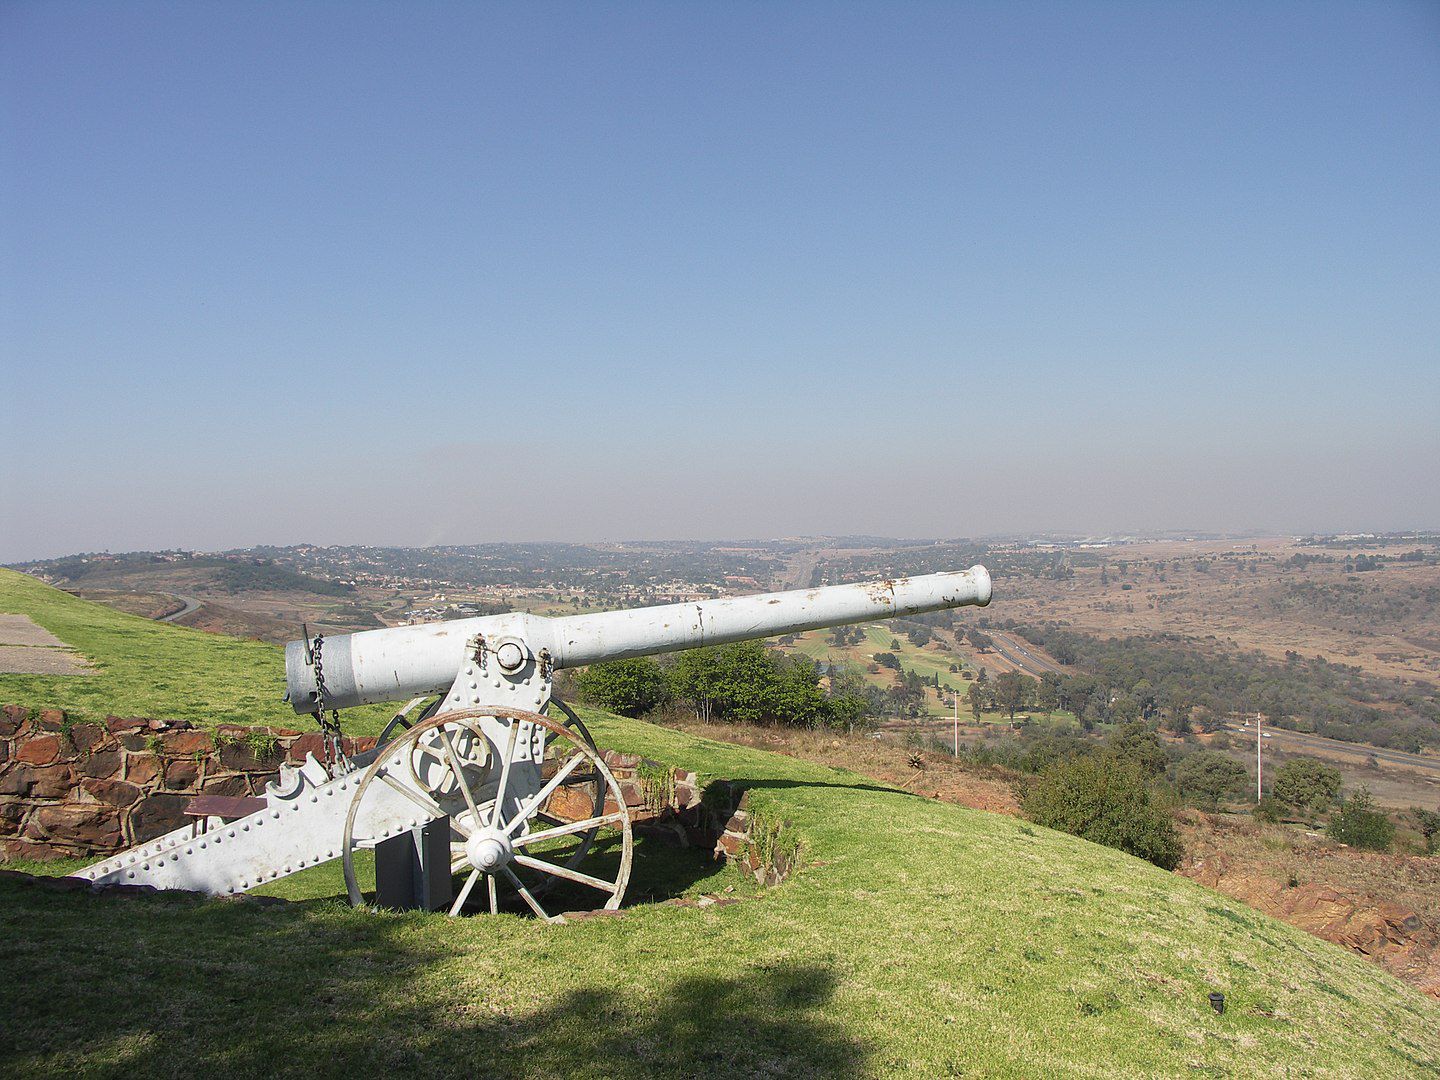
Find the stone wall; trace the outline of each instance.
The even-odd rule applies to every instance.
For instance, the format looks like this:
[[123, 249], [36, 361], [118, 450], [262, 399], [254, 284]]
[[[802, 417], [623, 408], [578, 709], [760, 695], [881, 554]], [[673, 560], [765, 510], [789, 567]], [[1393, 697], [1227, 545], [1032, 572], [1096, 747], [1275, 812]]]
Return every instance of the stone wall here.
[[[274, 779], [282, 763], [302, 763], [308, 753], [324, 754], [320, 733], [223, 725], [213, 732], [199, 729], [187, 721], [108, 717], [101, 723], [71, 722], [61, 710], [34, 711], [8, 704], [0, 712], [0, 854], [5, 858], [43, 859], [62, 856], [104, 856], [152, 839], [188, 822], [185, 809], [194, 795], [250, 796], [262, 794], [266, 783]], [[374, 739], [346, 740], [347, 754], [373, 747]]]
[[[321, 758], [323, 746], [320, 733], [223, 725], [211, 733], [186, 721], [109, 717], [102, 723], [71, 722], [61, 710], [34, 711], [11, 705], [0, 710], [0, 854], [5, 858], [44, 859], [63, 856], [104, 856], [144, 842], [189, 822], [184, 810], [195, 795], [260, 796], [283, 763], [300, 764], [310, 752]], [[696, 776], [634, 755], [605, 750], [602, 756], [617, 781], [636, 834], [681, 846], [713, 850], [716, 857], [747, 859], [744, 843], [717, 844], [729, 821], [736, 825], [747, 816], [743, 810], [731, 822], [736, 803], [723, 780], [709, 799], [702, 799]], [[575, 791], [576, 806], [549, 805], [548, 810], [577, 820], [589, 816], [594, 806]], [[363, 752], [374, 745], [374, 738], [346, 740], [347, 753]], [[605, 813], [616, 812], [615, 801], [607, 799]]]

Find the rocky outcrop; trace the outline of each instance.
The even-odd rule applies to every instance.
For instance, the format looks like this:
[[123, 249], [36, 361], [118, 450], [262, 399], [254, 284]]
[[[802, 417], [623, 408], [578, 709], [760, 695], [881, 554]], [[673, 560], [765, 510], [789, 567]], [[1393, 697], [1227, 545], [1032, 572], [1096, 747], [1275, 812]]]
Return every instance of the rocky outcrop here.
[[1417, 913], [1391, 901], [1368, 895], [1351, 895], [1326, 885], [1284, 883], [1242, 866], [1222, 852], [1208, 852], [1201, 857], [1193, 857], [1180, 867], [1180, 873], [1287, 923], [1377, 961], [1389, 971], [1433, 996], [1440, 997], [1440, 934]]

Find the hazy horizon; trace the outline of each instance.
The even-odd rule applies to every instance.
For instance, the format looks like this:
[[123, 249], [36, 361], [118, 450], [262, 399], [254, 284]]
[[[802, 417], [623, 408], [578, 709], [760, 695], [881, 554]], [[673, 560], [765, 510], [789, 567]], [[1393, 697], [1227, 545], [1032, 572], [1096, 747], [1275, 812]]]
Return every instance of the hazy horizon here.
[[402, 545], [820, 535], [955, 537], [1048, 532], [1088, 535], [1189, 531], [1280, 535], [1440, 528], [1440, 9], [1397, 3], [1170, 6], [490, 6], [11, 4], [0, 10], [0, 122], [8, 152], [0, 183], [0, 563], [100, 550], [222, 549], [297, 542]]

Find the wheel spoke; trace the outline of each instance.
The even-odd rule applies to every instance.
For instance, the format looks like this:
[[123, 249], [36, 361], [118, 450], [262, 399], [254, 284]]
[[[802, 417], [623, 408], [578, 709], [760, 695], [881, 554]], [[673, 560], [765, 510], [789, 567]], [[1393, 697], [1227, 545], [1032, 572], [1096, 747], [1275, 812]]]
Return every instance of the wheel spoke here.
[[509, 867], [505, 866], [502, 871], [531, 909], [540, 917], [547, 922], [554, 921], [533, 896], [528, 889]]
[[550, 829], [527, 834], [514, 838], [511, 842], [513, 847], [521, 847], [598, 827], [607, 824], [614, 824], [624, 820], [625, 814], [617, 812], [613, 814], [599, 816], [576, 822], [564, 824]]
[[455, 774], [457, 783], [476, 824], [480, 821], [479, 811], [472, 793], [465, 778], [459, 758], [455, 751], [448, 731], [442, 726], [439, 730], [443, 746], [450, 761], [450, 766]]
[[577, 752], [553, 778], [533, 796], [524, 802], [518, 810], [514, 818], [504, 830], [507, 835], [512, 834], [534, 810], [544, 803], [563, 782], [566, 778], [586, 757], [583, 753]]
[[512, 718], [509, 727], [509, 735], [501, 769], [493, 806], [490, 827], [497, 829], [502, 825], [503, 802], [508, 782], [520, 721]]
[[449, 912], [450, 917], [457, 916], [462, 909], [481, 872], [478, 868], [472, 870]]
[[595, 888], [613, 896], [617, 887], [616, 882], [609, 882], [560, 865], [549, 863], [520, 854], [515, 854], [514, 861], [519, 864], [546, 873]]
[[[380, 772], [375, 775], [389, 787], [422, 809], [428, 814], [435, 818], [443, 818], [447, 816], [439, 806], [427, 797], [418, 794], [396, 781], [384, 772]], [[470, 829], [451, 817], [451, 826], [468, 838], [470, 834]]]
[[491, 914], [498, 914], [498, 898], [497, 881], [494, 874], [487, 875], [489, 907]]

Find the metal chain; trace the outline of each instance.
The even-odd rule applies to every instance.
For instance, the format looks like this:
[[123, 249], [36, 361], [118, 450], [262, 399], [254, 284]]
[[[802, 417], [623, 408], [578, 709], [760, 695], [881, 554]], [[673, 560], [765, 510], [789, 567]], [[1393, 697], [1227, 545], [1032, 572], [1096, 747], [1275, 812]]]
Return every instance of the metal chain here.
[[324, 677], [322, 654], [324, 639], [323, 634], [317, 634], [312, 645], [312, 663], [316, 686], [316, 709], [312, 715], [320, 728], [324, 741], [325, 765], [332, 770], [338, 764], [344, 765], [347, 761], [343, 748], [343, 732], [341, 728], [337, 709], [331, 709], [329, 720], [324, 715], [328, 694]]

